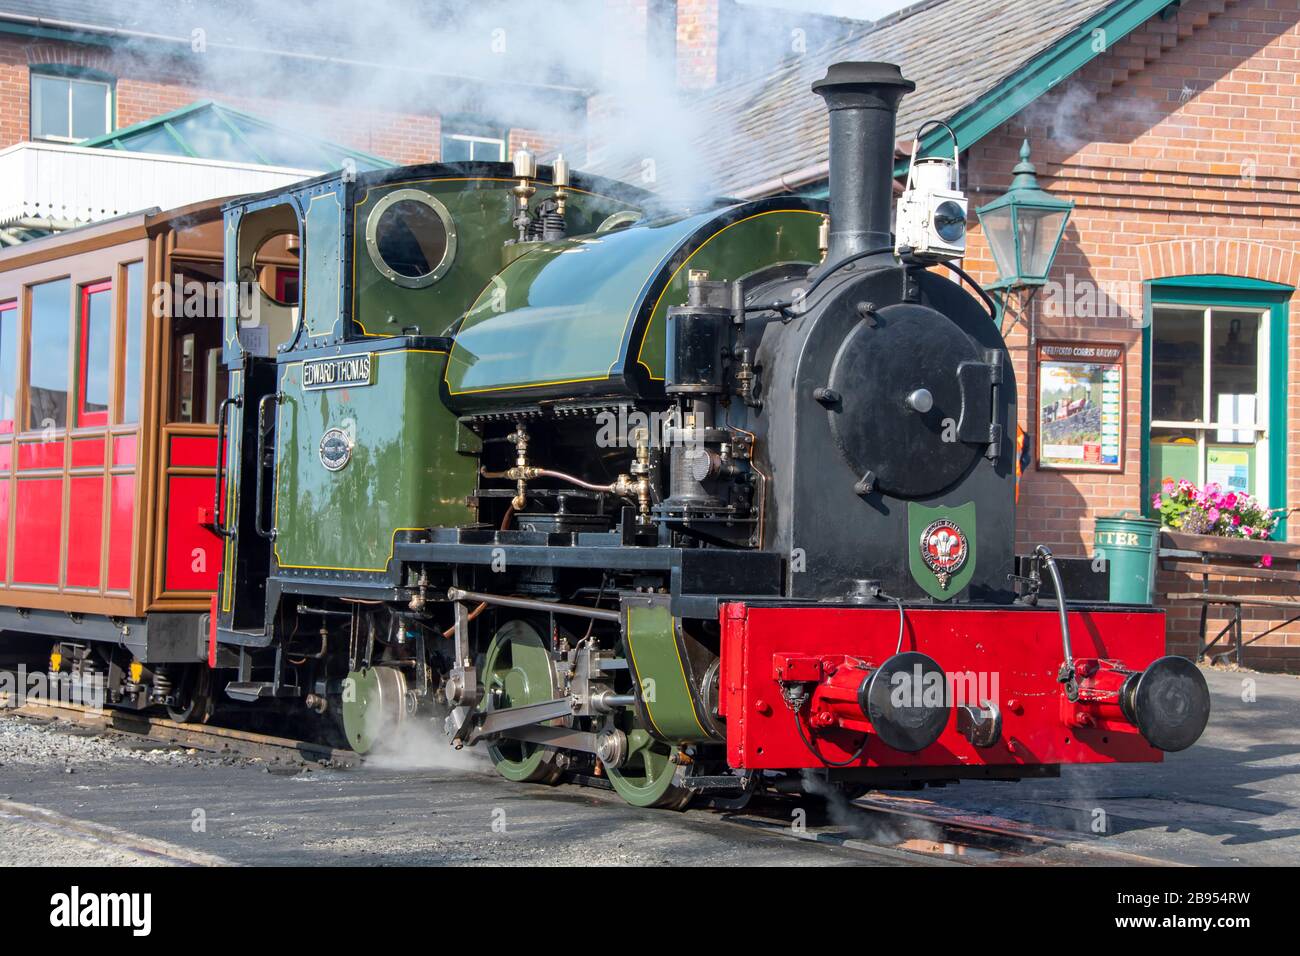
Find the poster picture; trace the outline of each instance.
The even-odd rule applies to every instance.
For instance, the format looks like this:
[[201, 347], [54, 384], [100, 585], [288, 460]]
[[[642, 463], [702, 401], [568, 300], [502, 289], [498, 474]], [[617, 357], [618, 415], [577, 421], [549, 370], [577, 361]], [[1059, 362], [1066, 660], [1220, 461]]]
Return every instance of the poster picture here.
[[1068, 470], [1121, 471], [1124, 421], [1124, 347], [1120, 345], [1078, 342], [1042, 342], [1038, 347], [1038, 467], [1045, 469]]

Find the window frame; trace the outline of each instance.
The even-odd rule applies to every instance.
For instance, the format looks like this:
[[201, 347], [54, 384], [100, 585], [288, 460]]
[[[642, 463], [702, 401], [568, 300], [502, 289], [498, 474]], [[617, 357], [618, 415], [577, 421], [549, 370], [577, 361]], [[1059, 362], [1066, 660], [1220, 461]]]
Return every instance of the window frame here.
[[[73, 428], [108, 427], [109, 412], [113, 404], [114, 340], [116, 304], [113, 279], [104, 279], [81, 284], [77, 320], [77, 353], [76, 400]], [[88, 309], [91, 295], [108, 293], [109, 312], [108, 317], [109, 374], [108, 378], [110, 394], [103, 411], [87, 411], [85, 405], [88, 382], [89, 316]]]
[[[15, 297], [0, 301], [0, 316], [7, 312], [13, 311], [19, 323], [16, 328], [17, 340], [14, 344], [14, 368], [15, 380], [12, 384], [13, 389], [14, 415], [13, 419], [0, 419], [0, 436], [12, 436], [17, 432], [19, 397], [19, 368], [21, 359], [20, 348], [22, 342], [21, 317], [18, 306], [20, 301]], [[4, 327], [0, 324], [0, 335]], [[2, 341], [0, 341], [0, 348], [4, 347]]]
[[65, 64], [42, 64], [29, 66], [28, 108], [29, 116], [29, 134], [32, 141], [74, 145], [96, 137], [77, 138], [72, 136], [71, 113], [71, 103], [69, 99], [69, 137], [38, 135], [35, 125], [37, 118], [33, 107], [35, 94], [35, 77], [46, 77], [100, 84], [106, 87], [105, 112], [105, 130], [103, 136], [116, 130], [116, 77], [104, 71]]
[[[473, 144], [495, 144], [499, 145], [497, 162], [505, 162], [509, 151], [508, 132], [495, 130], [489, 127], [480, 126], [476, 128], [473, 123], [452, 123], [453, 128], [465, 130], [464, 132], [442, 132], [441, 141], [452, 140], [471, 144], [471, 155], [470, 162], [490, 162], [495, 160], [474, 158]], [[445, 151], [440, 142], [440, 158]], [[443, 158], [443, 162], [451, 162]], [[456, 160], [462, 162], [466, 160]]]
[[[1267, 362], [1259, 363], [1257, 393], [1267, 398], [1266, 414], [1257, 418], [1257, 449], [1261, 440], [1266, 442], [1265, 455], [1257, 458], [1256, 470], [1264, 479], [1264, 506], [1276, 509], [1287, 508], [1287, 421], [1289, 300], [1295, 291], [1294, 287], [1267, 281], [1227, 275], [1191, 275], [1146, 281], [1142, 334], [1141, 451], [1140, 487], [1143, 514], [1151, 516], [1154, 510], [1149, 496], [1151, 460], [1153, 337], [1154, 309], [1159, 306], [1254, 310], [1264, 313], [1261, 327], [1262, 353], [1267, 354]], [[1204, 423], [1176, 423], [1173, 427], [1195, 427], [1209, 430], [1214, 410], [1203, 409]], [[1273, 537], [1280, 540], [1286, 536], [1285, 516], [1279, 520]], [[1203, 376], [1210, 376], [1211, 357], [1206, 354]]]

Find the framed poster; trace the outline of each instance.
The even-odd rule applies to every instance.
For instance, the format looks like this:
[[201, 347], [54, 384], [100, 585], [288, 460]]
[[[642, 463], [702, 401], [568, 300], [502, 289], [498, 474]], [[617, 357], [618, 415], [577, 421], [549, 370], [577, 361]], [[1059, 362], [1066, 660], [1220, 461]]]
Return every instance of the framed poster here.
[[1124, 370], [1125, 348], [1122, 344], [1078, 342], [1040, 342], [1038, 348], [1038, 391], [1037, 460], [1039, 469], [1117, 472], [1123, 471], [1125, 406]]

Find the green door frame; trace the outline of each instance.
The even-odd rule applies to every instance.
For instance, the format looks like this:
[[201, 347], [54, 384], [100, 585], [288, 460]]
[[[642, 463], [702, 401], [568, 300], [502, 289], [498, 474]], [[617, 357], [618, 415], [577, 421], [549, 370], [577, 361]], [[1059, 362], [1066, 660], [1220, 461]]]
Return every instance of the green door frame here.
[[[1150, 447], [1152, 351], [1151, 346], [1153, 305], [1182, 304], [1215, 307], [1240, 307], [1269, 310], [1269, 360], [1266, 372], [1269, 401], [1268, 440], [1269, 450], [1267, 466], [1269, 498], [1268, 508], [1287, 507], [1287, 425], [1289, 300], [1295, 291], [1294, 287], [1278, 283], [1227, 275], [1190, 275], [1147, 281], [1144, 302], [1141, 414], [1141, 496], [1143, 513], [1150, 516], [1152, 512], [1149, 494], [1151, 453]], [[1274, 537], [1286, 538], [1285, 517], [1279, 521]]]

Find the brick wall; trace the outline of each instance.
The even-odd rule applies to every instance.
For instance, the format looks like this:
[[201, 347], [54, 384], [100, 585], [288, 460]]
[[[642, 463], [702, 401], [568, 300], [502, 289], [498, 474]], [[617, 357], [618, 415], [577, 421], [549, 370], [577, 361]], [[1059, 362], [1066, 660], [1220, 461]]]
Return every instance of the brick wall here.
[[719, 31], [719, 0], [677, 0], [677, 80], [679, 87], [686, 89], [698, 89], [712, 87], [717, 82]]
[[[1029, 134], [1041, 184], [1076, 203], [1051, 279], [1096, 284], [1112, 302], [1100, 319], [1077, 308], [1060, 313], [1038, 300], [1031, 307], [1035, 338], [1120, 341], [1127, 346], [1124, 474], [1116, 475], [1040, 471], [1033, 467], [1024, 475], [1017, 533], [1021, 551], [1041, 541], [1063, 555], [1091, 554], [1094, 516], [1140, 507], [1145, 490], [1140, 488], [1143, 282], [1168, 276], [1219, 273], [1297, 285], [1300, 279], [1300, 82], [1300, 33], [1293, 4], [1268, 0], [1188, 0], [1173, 21], [1153, 20], [1087, 67], [1067, 85], [977, 145], [967, 165], [973, 205], [982, 205], [1006, 189], [1023, 138]], [[1036, 377], [1025, 316], [1008, 335], [1021, 390], [1021, 424], [1035, 432]], [[1300, 626], [1291, 626], [1247, 650], [1247, 662], [1300, 668]], [[1184, 653], [1193, 647], [1200, 609], [1182, 604], [1169, 610], [1170, 647]], [[1300, 504], [1300, 441], [1293, 430], [1288, 443], [1288, 503]], [[982, 281], [996, 278], [991, 258], [976, 229], [967, 266]], [[1247, 638], [1285, 620], [1286, 616], [1261, 609], [1248, 612]], [[1300, 354], [1300, 296], [1291, 302], [1290, 342], [1271, 345]], [[1289, 418], [1300, 422], [1300, 384], [1293, 359], [1288, 386]], [[1199, 583], [1162, 575], [1159, 590], [1199, 590]], [[1221, 609], [1211, 609], [1211, 635], [1222, 625]], [[1270, 588], [1243, 582], [1249, 593], [1266, 594]]]
[[[210, 99], [281, 125], [315, 135], [407, 165], [439, 159], [442, 121], [434, 110], [422, 112], [340, 105], [306, 83], [296, 89], [291, 86], [275, 96], [255, 95], [212, 87], [178, 69], [169, 72], [156, 62], [144, 62], [109, 48], [51, 41], [32, 42], [17, 36], [0, 35], [0, 148], [29, 138], [29, 66], [37, 64], [54, 63], [99, 69], [116, 77], [116, 122], [119, 129], [183, 107], [197, 100]], [[530, 141], [554, 149], [558, 141], [557, 135], [534, 131], [520, 131]]]

